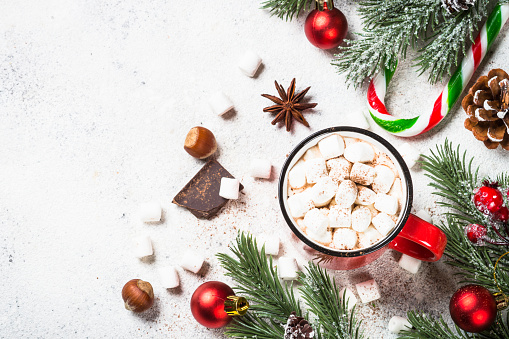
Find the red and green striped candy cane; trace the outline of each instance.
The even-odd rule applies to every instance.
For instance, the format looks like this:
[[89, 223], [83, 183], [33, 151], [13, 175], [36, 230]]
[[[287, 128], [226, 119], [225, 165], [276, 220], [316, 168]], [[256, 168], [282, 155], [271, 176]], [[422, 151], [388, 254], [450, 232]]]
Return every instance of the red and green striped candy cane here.
[[374, 77], [369, 84], [367, 95], [369, 114], [372, 120], [388, 132], [403, 137], [409, 137], [418, 135], [427, 132], [441, 122], [449, 112], [470, 80], [472, 76], [505, 23], [509, 17], [509, 4], [498, 4], [493, 10], [463, 60], [461, 65], [453, 75], [435, 102], [432, 111], [415, 117], [406, 119], [393, 117], [387, 110], [384, 101], [387, 88], [391, 79], [394, 74], [396, 67], [392, 70], [387, 69]]

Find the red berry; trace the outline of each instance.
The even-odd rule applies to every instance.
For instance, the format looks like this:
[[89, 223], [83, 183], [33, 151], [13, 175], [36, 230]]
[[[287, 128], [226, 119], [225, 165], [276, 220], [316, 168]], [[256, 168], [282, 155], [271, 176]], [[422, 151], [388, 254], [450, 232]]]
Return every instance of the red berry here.
[[483, 240], [487, 233], [487, 230], [485, 226], [477, 224], [470, 224], [465, 228], [465, 232], [466, 234], [468, 239], [474, 244], [481, 244]]
[[509, 220], [509, 210], [507, 207], [503, 206], [498, 211], [493, 214], [493, 218], [498, 221], [504, 222], [508, 222]]
[[494, 213], [498, 211], [502, 207], [503, 203], [503, 199], [502, 194], [499, 190], [493, 187], [486, 186], [482, 186], [474, 191], [474, 203], [478, 210], [486, 214], [490, 213]]

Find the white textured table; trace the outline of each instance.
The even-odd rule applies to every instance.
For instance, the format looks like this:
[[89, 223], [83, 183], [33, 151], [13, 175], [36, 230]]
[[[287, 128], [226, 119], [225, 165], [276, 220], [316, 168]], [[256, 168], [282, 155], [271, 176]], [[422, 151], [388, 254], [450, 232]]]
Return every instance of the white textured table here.
[[[269, 181], [251, 179], [247, 173], [246, 162], [252, 157], [270, 158], [278, 172], [288, 152], [302, 139], [314, 131], [348, 121], [349, 114], [364, 110], [364, 90], [348, 89], [329, 63], [332, 55], [312, 47], [303, 34], [303, 17], [289, 24], [259, 9], [259, 1], [87, 1], [5, 1], [0, 1], [0, 269], [3, 294], [0, 313], [0, 338], [128, 338], [132, 337], [223, 338], [222, 330], [207, 330], [194, 321], [189, 310], [189, 299], [196, 286], [213, 279], [229, 282], [214, 255], [225, 250], [241, 228], [255, 233], [273, 232], [283, 237], [287, 231], [276, 200], [277, 174]], [[415, 276], [397, 267], [398, 254], [389, 250], [381, 259], [363, 269], [335, 273], [338, 283], [351, 286], [370, 275], [380, 283], [382, 298], [372, 306], [361, 306], [359, 313], [369, 338], [395, 338], [386, 329], [389, 318], [415, 308], [448, 316], [448, 302], [457, 285], [445, 263], [424, 264]], [[186, 210], [171, 204], [172, 198], [204, 164], [185, 153], [182, 145], [188, 129], [198, 124], [213, 130], [221, 148], [216, 158], [246, 186], [243, 195], [210, 221], [198, 220]], [[506, 167], [509, 152], [489, 151], [463, 127], [464, 113], [457, 106], [443, 125], [427, 135], [411, 139], [413, 145], [424, 152], [447, 137], [476, 156], [483, 173], [496, 173]], [[259, 94], [275, 94], [274, 79], [286, 86], [296, 76], [298, 90], [311, 85], [310, 98], [319, 105], [313, 112], [306, 113], [311, 129], [296, 123], [292, 134], [270, 124], [272, 118], [261, 110], [270, 103]], [[431, 86], [410, 71], [407, 62], [391, 86], [389, 105], [398, 113], [428, 109], [442, 85]], [[185, 249], [197, 250], [207, 257], [208, 266], [203, 276], [181, 271], [182, 288], [173, 292], [160, 288], [156, 268], [178, 262]], [[138, 317], [124, 309], [120, 294], [124, 282], [137, 277], [153, 282], [157, 298], [154, 310]], [[509, 70], [509, 38], [504, 28], [475, 77], [497, 66]], [[414, 170], [415, 209], [426, 209], [436, 216], [438, 210], [423, 172]], [[139, 203], [157, 199], [164, 205], [164, 223], [152, 225], [139, 223], [133, 214]], [[226, 92], [235, 104], [235, 113], [223, 118], [211, 114], [205, 100], [216, 88]], [[257, 79], [246, 78], [236, 67], [237, 60], [247, 48], [258, 52], [265, 61]], [[148, 264], [132, 256], [130, 238], [143, 232], [152, 236], [156, 259]], [[351, 32], [361, 30], [353, 0], [336, 4], [347, 16]], [[382, 134], [397, 145], [404, 140]], [[286, 243], [284, 252], [292, 254], [296, 251]]]

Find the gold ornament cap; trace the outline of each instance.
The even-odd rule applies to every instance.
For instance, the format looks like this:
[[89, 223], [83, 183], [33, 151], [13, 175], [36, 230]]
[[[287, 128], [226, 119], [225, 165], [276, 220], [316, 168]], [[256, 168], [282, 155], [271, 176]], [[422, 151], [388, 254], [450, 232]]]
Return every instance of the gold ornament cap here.
[[497, 309], [499, 311], [506, 309], [509, 305], [509, 297], [504, 294], [505, 293], [498, 292], [494, 294], [494, 295], [496, 303]]
[[247, 300], [243, 297], [233, 296], [228, 296], [224, 303], [224, 310], [228, 315], [233, 316], [242, 316], [246, 314], [246, 313], [249, 308], [249, 304]]
[[326, 9], [331, 10], [334, 8], [334, 4], [333, 0], [317, 0], [315, 1], [316, 9], [320, 11], [324, 11]]

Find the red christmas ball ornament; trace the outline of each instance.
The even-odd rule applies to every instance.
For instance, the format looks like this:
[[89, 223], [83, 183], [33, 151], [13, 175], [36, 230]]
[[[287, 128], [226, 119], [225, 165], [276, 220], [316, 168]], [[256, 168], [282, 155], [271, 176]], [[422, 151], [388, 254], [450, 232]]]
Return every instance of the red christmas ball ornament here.
[[470, 242], [477, 245], [482, 245], [483, 243], [484, 237], [485, 237], [487, 233], [487, 229], [485, 226], [477, 224], [469, 224], [465, 229], [465, 231], [466, 235]]
[[497, 183], [490, 183], [485, 181], [483, 187], [477, 188], [474, 192], [474, 203], [478, 210], [486, 214], [489, 213], [494, 213], [498, 211], [503, 205], [503, 197], [501, 192], [497, 189], [498, 185]]
[[195, 319], [202, 325], [208, 328], [218, 328], [226, 326], [232, 320], [232, 316], [243, 315], [247, 312], [249, 305], [245, 298], [235, 296], [234, 292], [227, 284], [217, 281], [210, 281], [199, 286], [192, 295], [190, 304], [192, 313]]
[[498, 211], [493, 214], [493, 218], [498, 221], [504, 222], [504, 223], [509, 221], [509, 210], [507, 207], [503, 206]]
[[462, 287], [455, 292], [451, 298], [449, 307], [451, 316], [456, 325], [465, 331], [477, 333], [488, 329], [495, 322], [497, 311], [497, 306], [494, 296], [484, 287], [477, 285], [468, 285]]
[[348, 28], [347, 19], [341, 11], [330, 5], [331, 9], [327, 8], [327, 3], [325, 1], [323, 11], [316, 9], [310, 12], [306, 19], [304, 27], [305, 34], [310, 43], [321, 49], [329, 49], [338, 47], [346, 36]]

